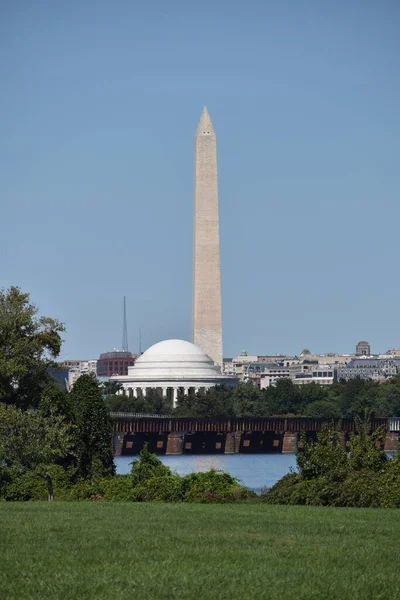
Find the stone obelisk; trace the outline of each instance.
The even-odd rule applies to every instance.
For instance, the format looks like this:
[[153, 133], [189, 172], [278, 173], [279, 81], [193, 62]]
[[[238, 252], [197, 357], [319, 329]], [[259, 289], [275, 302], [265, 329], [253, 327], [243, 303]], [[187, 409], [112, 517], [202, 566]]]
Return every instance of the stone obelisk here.
[[195, 136], [195, 187], [194, 222], [193, 279], [193, 343], [200, 347], [217, 364], [222, 366], [222, 327], [220, 271], [219, 232], [218, 201], [217, 161], [216, 134], [206, 107], [204, 107]]

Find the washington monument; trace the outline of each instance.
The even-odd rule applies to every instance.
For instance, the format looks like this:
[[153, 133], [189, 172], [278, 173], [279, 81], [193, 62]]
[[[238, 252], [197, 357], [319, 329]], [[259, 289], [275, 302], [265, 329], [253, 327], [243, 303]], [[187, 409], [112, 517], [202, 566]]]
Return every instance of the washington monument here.
[[195, 179], [194, 224], [193, 277], [193, 343], [200, 347], [218, 365], [222, 366], [222, 326], [221, 303], [220, 266], [219, 237], [218, 199], [216, 134], [206, 107], [204, 107], [195, 136]]

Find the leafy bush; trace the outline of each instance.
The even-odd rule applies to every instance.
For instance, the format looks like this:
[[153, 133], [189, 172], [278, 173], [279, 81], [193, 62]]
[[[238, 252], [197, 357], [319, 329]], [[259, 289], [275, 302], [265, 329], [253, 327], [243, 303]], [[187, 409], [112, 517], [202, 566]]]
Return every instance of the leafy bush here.
[[[204, 503], [225, 502], [232, 502], [241, 495], [246, 498], [254, 494], [249, 490], [238, 485], [238, 480], [227, 473], [222, 472], [214, 469], [201, 473], [191, 473], [182, 479], [183, 499], [187, 502], [200, 502]], [[239, 494], [240, 489], [244, 490]]]
[[317, 443], [304, 441], [304, 452], [298, 454], [297, 459], [299, 473], [289, 473], [270, 489], [262, 494], [262, 501], [274, 504], [296, 504], [326, 506], [361, 507], [400, 507], [400, 454], [394, 460], [388, 460], [384, 451], [385, 432], [381, 428], [370, 434], [369, 424], [358, 420], [356, 433], [352, 435], [350, 443], [350, 455], [346, 453], [340, 442], [340, 434], [335, 431], [325, 431], [318, 435]]
[[160, 478], [173, 475], [171, 469], [162, 463], [162, 462], [156, 455], [149, 452], [147, 443], [146, 443], [137, 460], [133, 461], [131, 472], [131, 479], [133, 487], [135, 487], [145, 482], [149, 479], [156, 477]]
[[98, 486], [99, 488], [99, 493], [103, 496], [104, 500], [111, 501], [132, 501], [133, 497], [133, 488], [131, 479], [129, 475], [115, 475], [117, 476], [101, 479]]
[[152, 501], [175, 502], [182, 501], [182, 478], [177, 475], [171, 474], [170, 475], [158, 476], [152, 477], [137, 485], [133, 490], [133, 495], [132, 497], [134, 501]]
[[380, 474], [367, 469], [365, 470], [351, 473], [341, 485], [340, 494], [335, 505], [346, 507], [380, 507], [382, 500], [382, 496], [380, 488]]
[[319, 477], [326, 477], [333, 481], [342, 481], [348, 473], [349, 467], [348, 457], [342, 443], [339, 431], [328, 429], [317, 434], [317, 443], [307, 440], [303, 435], [302, 440], [303, 451], [297, 455], [297, 463], [300, 473], [304, 479], [313, 479]]
[[[48, 492], [47, 483], [42, 469], [37, 468], [27, 471], [21, 471], [17, 472], [15, 469], [8, 473], [8, 479], [1, 488], [1, 495], [5, 500], [10, 501], [48, 500]], [[52, 479], [54, 492], [54, 496], [61, 499], [65, 495], [65, 491], [69, 488], [72, 474], [58, 465], [50, 465], [47, 469]]]
[[272, 504], [291, 504], [291, 497], [295, 488], [302, 479], [298, 473], [289, 473], [284, 476], [273, 486], [269, 489], [262, 490], [261, 497], [262, 501]]

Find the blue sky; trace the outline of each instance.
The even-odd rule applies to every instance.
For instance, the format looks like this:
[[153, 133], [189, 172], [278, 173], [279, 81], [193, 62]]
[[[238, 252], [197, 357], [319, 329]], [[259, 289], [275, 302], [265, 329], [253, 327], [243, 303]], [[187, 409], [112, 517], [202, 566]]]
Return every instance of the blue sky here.
[[218, 138], [222, 282], [225, 356], [247, 353], [300, 352], [305, 346], [314, 351], [353, 351], [358, 340], [368, 339], [374, 352], [400, 346], [399, 296], [400, 152], [399, 3], [395, 1], [239, 0], [235, 3], [171, 1], [2, 1], [0, 9], [0, 200], [0, 286], [19, 285], [39, 307], [42, 314], [59, 318], [68, 327], [61, 358], [96, 358], [100, 352], [122, 347], [122, 296], [127, 295], [130, 350], [137, 351], [139, 326], [144, 348], [167, 337], [191, 338], [193, 167], [194, 134], [204, 103], [209, 110]]

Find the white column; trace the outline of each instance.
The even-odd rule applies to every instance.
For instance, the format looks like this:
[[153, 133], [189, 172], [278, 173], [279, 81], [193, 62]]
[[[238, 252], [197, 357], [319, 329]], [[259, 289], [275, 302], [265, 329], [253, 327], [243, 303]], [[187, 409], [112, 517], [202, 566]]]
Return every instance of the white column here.
[[187, 396], [189, 392], [189, 388], [184, 388], [184, 395]]
[[175, 408], [177, 404], [178, 388], [174, 387], [173, 388], [173, 407]]
[[133, 388], [133, 397], [136, 398], [137, 398], [137, 388], [135, 388], [137, 387]]

